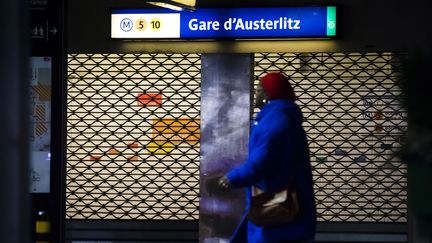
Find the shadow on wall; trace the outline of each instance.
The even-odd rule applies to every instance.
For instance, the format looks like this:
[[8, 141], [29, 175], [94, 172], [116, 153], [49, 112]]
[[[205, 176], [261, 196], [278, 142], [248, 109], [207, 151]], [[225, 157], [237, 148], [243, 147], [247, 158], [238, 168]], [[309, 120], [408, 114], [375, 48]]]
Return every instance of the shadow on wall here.
[[[403, 92], [402, 102], [407, 111], [408, 117], [408, 129], [404, 143], [401, 152], [401, 157], [408, 165], [408, 190], [409, 194], [408, 201], [411, 212], [414, 214], [415, 228], [415, 235], [423, 240], [432, 239], [432, 198], [432, 113], [430, 109], [432, 106], [432, 75], [431, 71], [432, 63], [432, 51], [417, 51], [410, 53], [404, 61], [401, 72], [400, 84]], [[420, 242], [416, 240], [413, 242]]]

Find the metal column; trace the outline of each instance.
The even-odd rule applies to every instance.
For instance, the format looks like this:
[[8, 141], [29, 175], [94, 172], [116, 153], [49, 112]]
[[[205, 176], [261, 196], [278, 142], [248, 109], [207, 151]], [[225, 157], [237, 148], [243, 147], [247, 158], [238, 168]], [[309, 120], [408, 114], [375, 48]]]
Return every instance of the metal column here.
[[213, 243], [226, 241], [234, 231], [243, 211], [244, 201], [243, 190], [231, 190], [224, 192], [215, 190], [217, 179], [231, 168], [243, 162], [246, 157], [250, 118], [251, 65], [252, 61], [251, 54], [202, 54], [202, 81], [201, 88], [202, 92], [201, 99], [201, 153], [200, 176], [200, 242]]

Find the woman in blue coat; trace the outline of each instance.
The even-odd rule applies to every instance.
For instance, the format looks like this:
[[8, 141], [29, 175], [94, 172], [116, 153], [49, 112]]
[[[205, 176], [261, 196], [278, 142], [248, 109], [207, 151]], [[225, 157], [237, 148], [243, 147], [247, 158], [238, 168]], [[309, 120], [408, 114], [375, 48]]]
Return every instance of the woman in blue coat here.
[[[295, 95], [293, 90], [286, 77], [280, 73], [269, 73], [261, 78], [261, 87], [268, 101], [257, 115], [249, 141], [249, 155], [247, 159], [241, 166], [230, 171], [219, 180], [219, 186], [225, 188], [246, 188], [246, 206], [244, 215], [230, 242], [247, 243], [266, 243], [309, 242], [313, 241], [315, 232], [316, 214], [308, 146], [305, 132], [302, 126], [302, 114], [298, 106], [294, 103]], [[251, 186], [255, 186], [264, 191], [278, 191], [287, 187], [288, 182], [294, 182], [297, 189], [300, 207], [300, 214], [294, 221], [280, 225], [263, 227], [254, 224], [246, 218], [250, 204], [251, 194]], [[257, 104], [261, 103], [260, 95], [257, 95]]]

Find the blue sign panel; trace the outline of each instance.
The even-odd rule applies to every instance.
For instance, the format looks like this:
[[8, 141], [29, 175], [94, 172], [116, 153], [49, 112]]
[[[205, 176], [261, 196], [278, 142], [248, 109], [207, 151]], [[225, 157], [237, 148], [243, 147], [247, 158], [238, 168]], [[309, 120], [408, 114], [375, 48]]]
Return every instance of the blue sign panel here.
[[[198, 9], [192, 12], [178, 12], [170, 10], [160, 9], [125, 10], [113, 10], [112, 15], [112, 19], [111, 38], [149, 38], [153, 39], [164, 38], [191, 39], [197, 39], [242, 38], [330, 38], [336, 36], [336, 7], [331, 7], [303, 7], [281, 8], [248, 8], [226, 9]], [[126, 20], [128, 24], [126, 29], [124, 26]]]

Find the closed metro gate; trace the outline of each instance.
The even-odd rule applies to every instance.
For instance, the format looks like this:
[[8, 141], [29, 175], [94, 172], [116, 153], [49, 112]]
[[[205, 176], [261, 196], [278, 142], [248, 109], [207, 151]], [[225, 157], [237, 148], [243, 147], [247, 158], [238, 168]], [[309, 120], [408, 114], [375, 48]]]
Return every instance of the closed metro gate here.
[[[152, 222], [177, 223], [194, 227], [199, 219], [200, 179], [200, 114], [201, 54], [78, 54], [68, 54], [67, 113], [67, 152], [66, 219], [70, 228], [69, 240], [91, 238], [83, 235], [85, 228], [73, 227], [74, 222], [91, 219], [93, 223], [102, 225], [97, 229], [102, 231], [115, 228], [120, 232], [125, 229], [114, 225], [123, 222]], [[398, 53], [254, 53], [252, 71], [255, 82], [250, 87], [257, 85], [258, 77], [269, 71], [281, 71], [290, 77], [298, 98], [298, 103], [304, 114], [304, 126], [308, 136], [318, 214], [319, 233], [364, 232], [385, 232], [388, 225], [399, 225], [403, 236], [407, 218], [406, 167], [396, 155], [406, 128], [406, 115], [400, 104], [399, 96], [401, 92], [397, 84], [402, 55]], [[157, 235], [145, 235], [135, 236], [134, 240], [168, 239], [165, 232]], [[331, 234], [318, 234], [318, 240], [331, 241]], [[180, 236], [184, 242], [194, 238], [194, 233]], [[393, 242], [403, 242], [406, 238], [391, 238]], [[109, 226], [103, 224], [115, 219], [116, 224]], [[117, 239], [128, 239], [128, 236], [118, 236]], [[102, 233], [93, 237], [104, 238]], [[160, 225], [151, 227], [167, 229]], [[250, 110], [253, 115], [258, 110]]]

